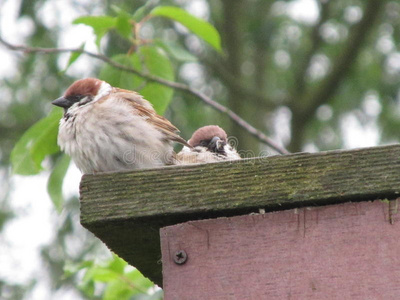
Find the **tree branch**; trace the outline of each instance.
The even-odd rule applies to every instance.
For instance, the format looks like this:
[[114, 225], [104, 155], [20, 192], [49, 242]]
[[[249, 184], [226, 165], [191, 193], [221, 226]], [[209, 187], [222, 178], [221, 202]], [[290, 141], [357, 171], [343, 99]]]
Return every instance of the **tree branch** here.
[[355, 61], [364, 41], [367, 37], [375, 22], [380, 12], [387, 1], [383, 0], [369, 0], [363, 12], [363, 16], [359, 23], [354, 26], [350, 32], [347, 42], [341, 51], [341, 55], [336, 59], [334, 58], [333, 68], [324, 80], [320, 83], [316, 89], [308, 93], [304, 92], [299, 98], [291, 103], [291, 109], [293, 113], [291, 125], [291, 133], [292, 137], [289, 147], [290, 150], [295, 152], [300, 151], [304, 140], [305, 127], [313, 118], [317, 109], [322, 105], [329, 102], [342, 81], [349, 72]]
[[[264, 108], [269, 111], [274, 109], [277, 105], [278, 101], [275, 102], [274, 100], [270, 99], [264, 94], [257, 90], [249, 87], [245, 85], [229, 72], [226, 70], [224, 65], [217, 59], [202, 59], [201, 61], [225, 83], [229, 88], [237, 93], [243, 97], [247, 100], [252, 101], [252, 103], [256, 105]], [[283, 100], [278, 103], [282, 104]]]
[[[329, 10], [331, 1], [327, 1], [325, 2], [320, 2], [321, 7], [319, 19], [316, 25], [312, 29], [310, 38], [311, 40], [311, 46], [305, 54], [303, 58], [299, 63], [295, 77], [295, 90], [292, 95], [300, 95], [304, 92], [306, 73], [309, 67], [311, 59], [315, 53], [319, 48], [321, 44], [322, 40], [320, 32], [322, 25], [325, 23], [329, 16]], [[292, 101], [296, 101], [294, 98]]]
[[116, 62], [104, 55], [90, 52], [82, 49], [70, 48], [48, 48], [30, 47], [18, 45], [14, 45], [7, 42], [0, 36], [0, 42], [9, 49], [15, 51], [21, 51], [25, 53], [41, 53], [45, 54], [60, 53], [81, 53], [102, 61], [116, 68], [126, 72], [132, 73], [151, 81], [159, 83], [166, 86], [186, 92], [194, 96], [213, 108], [218, 111], [225, 114], [237, 124], [246, 130], [260, 141], [281, 154], [288, 154], [289, 152], [284, 148], [277, 144], [263, 133], [255, 128], [235, 113], [226, 107], [213, 100], [204, 94], [191, 88], [185, 84], [169, 81], [159, 77], [128, 67]]
[[347, 44], [343, 50], [341, 55], [335, 62], [332, 70], [316, 91], [309, 97], [310, 101], [300, 102], [306, 104], [307, 109], [304, 112], [303, 118], [311, 118], [320, 105], [327, 103], [338, 87], [340, 83], [345, 77], [354, 63], [359, 52], [370, 30], [372, 29], [376, 19], [384, 5], [387, 2], [383, 0], [370, 0], [367, 5], [364, 11], [364, 15], [360, 22], [356, 25], [355, 25], [348, 38]]

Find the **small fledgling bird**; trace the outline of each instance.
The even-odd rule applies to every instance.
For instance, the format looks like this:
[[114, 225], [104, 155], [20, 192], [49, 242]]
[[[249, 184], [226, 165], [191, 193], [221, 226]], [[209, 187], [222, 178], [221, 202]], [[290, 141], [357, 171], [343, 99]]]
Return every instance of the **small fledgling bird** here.
[[58, 144], [63, 151], [70, 155], [79, 169], [84, 173], [106, 172], [157, 167], [169, 164], [173, 164], [175, 155], [173, 150], [172, 143], [177, 142], [190, 147], [178, 134], [179, 130], [165, 118], [157, 114], [150, 103], [136, 92], [113, 87], [105, 81], [93, 78], [86, 78], [74, 82], [67, 90], [63, 96], [53, 101], [52, 104], [64, 108], [64, 115], [60, 122], [58, 137]]
[[185, 147], [176, 155], [176, 164], [182, 164], [205, 163], [241, 159], [236, 150], [228, 142], [226, 132], [218, 126], [214, 125], [210, 125], [202, 127], [194, 132], [188, 143], [192, 147]]

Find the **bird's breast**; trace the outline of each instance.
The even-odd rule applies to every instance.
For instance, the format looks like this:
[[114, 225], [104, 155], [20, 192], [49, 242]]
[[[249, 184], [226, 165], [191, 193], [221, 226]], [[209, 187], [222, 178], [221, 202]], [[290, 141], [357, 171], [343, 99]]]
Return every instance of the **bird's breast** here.
[[170, 142], [166, 142], [163, 134], [155, 128], [142, 117], [119, 108], [101, 109], [103, 107], [94, 107], [91, 110], [72, 112], [70, 117], [61, 119], [58, 140], [61, 149], [71, 156], [78, 167], [83, 173], [104, 172], [156, 167], [162, 166], [170, 161], [173, 154], [172, 146]]

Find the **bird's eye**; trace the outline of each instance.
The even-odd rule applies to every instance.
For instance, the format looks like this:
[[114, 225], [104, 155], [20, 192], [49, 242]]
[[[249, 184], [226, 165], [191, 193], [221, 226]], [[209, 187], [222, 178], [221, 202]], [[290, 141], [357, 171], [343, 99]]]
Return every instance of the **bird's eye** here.
[[205, 140], [202, 140], [199, 145], [203, 147], [207, 147], [210, 141], [208, 140], [209, 141]]
[[82, 98], [82, 96], [80, 95], [73, 95], [75, 96], [71, 96], [67, 98], [72, 102], [79, 102]]

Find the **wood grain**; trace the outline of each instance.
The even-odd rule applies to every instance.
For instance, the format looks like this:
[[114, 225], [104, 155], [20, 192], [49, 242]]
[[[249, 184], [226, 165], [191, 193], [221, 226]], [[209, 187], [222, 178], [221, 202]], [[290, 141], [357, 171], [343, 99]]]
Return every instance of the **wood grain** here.
[[312, 154], [304, 153], [289, 155], [247, 159], [239, 161], [187, 166], [172, 167], [121, 173], [112, 173], [83, 176], [81, 184], [81, 223], [103, 241], [116, 253], [140, 270], [154, 282], [161, 284], [161, 273], [159, 237], [158, 231], [161, 227], [191, 220], [239, 215], [255, 212], [260, 208], [271, 211], [308, 206], [319, 206], [327, 204], [378, 199], [396, 199], [400, 192], [400, 145], [387, 146], [346, 151], [334, 151]]
[[[394, 223], [389, 222], [389, 202], [376, 201], [372, 202], [348, 203], [322, 207], [306, 208], [264, 214], [240, 216], [188, 222], [166, 227], [161, 229], [161, 241], [163, 261], [164, 293], [164, 300], [174, 300], [211, 299], [215, 300], [242, 299], [346, 299], [358, 300], [371, 299], [400, 299], [400, 220], [396, 211]], [[184, 250], [187, 255], [187, 263], [180, 265], [174, 264], [173, 257], [178, 250]]]

